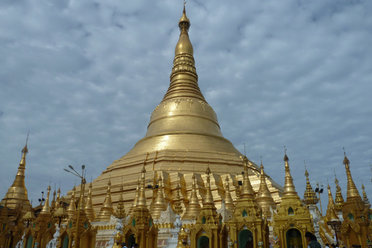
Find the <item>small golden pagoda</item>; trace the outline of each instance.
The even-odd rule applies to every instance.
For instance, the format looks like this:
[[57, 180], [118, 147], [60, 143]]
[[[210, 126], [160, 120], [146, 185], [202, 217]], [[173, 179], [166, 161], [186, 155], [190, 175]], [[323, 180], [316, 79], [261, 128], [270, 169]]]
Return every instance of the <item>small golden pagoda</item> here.
[[197, 216], [196, 222], [190, 229], [190, 237], [191, 243], [190, 247], [193, 248], [206, 247], [212, 248], [226, 247], [221, 243], [220, 234], [222, 221], [222, 217], [218, 214], [215, 206], [211, 190], [210, 176], [211, 172], [208, 166], [206, 173], [206, 194], [204, 199], [203, 206]]
[[285, 167], [285, 176], [284, 191], [282, 196], [282, 200], [277, 208], [277, 212], [274, 216], [274, 221], [273, 223], [275, 236], [276, 234], [279, 239], [279, 243], [277, 247], [303, 247], [303, 248], [307, 246], [305, 237], [305, 233], [308, 231], [314, 233], [314, 227], [312, 222], [312, 218], [309, 211], [306, 206], [304, 206], [296, 192], [295, 187], [293, 183], [293, 179], [290, 172], [289, 164], [289, 160], [286, 153], [284, 157]]
[[341, 225], [341, 238], [347, 247], [358, 246], [364, 248], [368, 247], [367, 240], [371, 238], [371, 234], [369, 232], [370, 219], [369, 213], [370, 209], [366, 207], [364, 202], [361, 197], [352, 178], [350, 168], [350, 163], [345, 153], [343, 164], [344, 163], [346, 172], [347, 180], [347, 199], [342, 208], [343, 218], [344, 219]]
[[146, 203], [145, 187], [145, 176], [146, 170], [144, 161], [143, 166], [141, 173], [141, 179], [139, 188], [138, 193], [136, 205], [133, 209], [132, 213], [129, 217], [129, 223], [123, 227], [123, 238], [128, 247], [133, 247], [131, 246], [138, 243], [138, 248], [153, 248], [157, 247], [157, 235], [158, 231], [154, 224], [149, 210]]
[[316, 195], [316, 194], [313, 189], [310, 183], [309, 178], [309, 174], [307, 170], [308, 169], [305, 169], [306, 185], [306, 189], [304, 193], [304, 203], [307, 205], [313, 205], [317, 204], [319, 200]]
[[27, 141], [26, 144], [22, 150], [22, 157], [20, 162], [19, 165], [17, 173], [12, 185], [9, 188], [5, 196], [2, 200], [0, 204], [0, 205], [4, 206], [6, 201], [6, 203], [8, 208], [11, 209], [18, 209], [22, 207], [23, 211], [27, 211], [27, 209], [31, 207], [31, 205], [28, 199], [27, 188], [26, 190], [25, 181], [26, 156], [27, 152], [28, 154]]
[[244, 169], [242, 186], [241, 187], [239, 197], [236, 202], [232, 219], [227, 222], [227, 226], [229, 230], [229, 235], [234, 248], [256, 247], [268, 247], [269, 236], [269, 232], [266, 220], [263, 218], [261, 209], [255, 199], [254, 193], [248, 174], [249, 162], [246, 156], [242, 157]]
[[341, 191], [341, 187], [339, 186], [339, 182], [336, 176], [335, 178], [336, 189], [335, 204], [335, 210], [337, 214], [341, 214], [342, 216], [342, 208], [344, 204], [344, 199]]
[[269, 218], [273, 215], [271, 214], [274, 209], [276, 209], [276, 205], [272, 197], [267, 185], [266, 181], [266, 177], [264, 171], [264, 167], [261, 160], [261, 164], [260, 169], [261, 170], [260, 177], [260, 185], [259, 189], [257, 193], [256, 200], [262, 211], [262, 215], [267, 218]]

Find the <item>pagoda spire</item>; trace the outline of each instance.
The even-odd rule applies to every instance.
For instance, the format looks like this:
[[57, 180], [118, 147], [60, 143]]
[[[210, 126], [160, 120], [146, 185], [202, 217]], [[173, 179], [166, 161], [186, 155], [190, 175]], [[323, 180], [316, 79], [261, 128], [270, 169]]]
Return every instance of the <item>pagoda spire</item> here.
[[51, 188], [52, 187], [48, 186], [47, 197], [45, 201], [44, 205], [41, 211], [41, 214], [50, 214], [50, 208], [49, 204], [50, 192]]
[[182, 219], [187, 220], [196, 219], [197, 215], [201, 208], [199, 202], [197, 195], [196, 183], [196, 179], [195, 174], [193, 174], [192, 179], [193, 180], [192, 185], [192, 189], [189, 202], [184, 215], [183, 215]]
[[111, 180], [109, 179], [107, 186], [106, 196], [102, 207], [100, 210], [98, 217], [99, 220], [102, 221], [108, 221], [114, 212], [112, 204], [111, 189]]
[[95, 217], [95, 213], [93, 208], [92, 199], [92, 183], [90, 183], [89, 186], [88, 194], [85, 207], [84, 210], [87, 217], [90, 221], [94, 221]]
[[163, 101], [175, 98], [182, 97], [190, 97], [205, 101], [204, 97], [201, 92], [198, 85], [198, 76], [196, 72], [195, 63], [193, 55], [193, 47], [191, 43], [189, 38], [188, 31], [190, 27], [190, 21], [186, 14], [186, 9], [184, 5], [183, 14], [179, 21], [180, 36], [175, 49], [175, 59], [174, 57], [172, 72], [170, 76], [170, 85], [168, 90], [164, 97]]
[[331, 190], [329, 183], [327, 188], [328, 190], [328, 204], [326, 213], [326, 217], [327, 217], [329, 221], [334, 219], [338, 219], [337, 215], [335, 213], [335, 205], [331, 191]]
[[209, 166], [208, 167], [206, 171], [207, 177], [206, 194], [203, 204], [203, 209], [206, 208], [216, 209], [213, 198], [211, 190], [210, 177], [211, 172]]
[[74, 186], [71, 197], [68, 209], [67, 208], [67, 213], [69, 218], [73, 218], [75, 214], [76, 210], [75, 200], [76, 188], [75, 186]]
[[183, 211], [182, 204], [181, 205], [182, 201], [180, 195], [180, 191], [181, 187], [178, 183], [176, 190], [176, 195], [173, 202], [173, 209], [176, 214], [181, 215]]
[[146, 172], [145, 165], [146, 160], [143, 165], [143, 167], [141, 173], [140, 188], [139, 186], [138, 198], [136, 206], [136, 208], [141, 208], [139, 209], [146, 208], [147, 208], [145, 192], [145, 176]]
[[267, 185], [264, 171], [264, 167], [261, 160], [260, 171], [260, 185], [256, 198], [258, 204], [261, 208], [264, 215], [271, 216], [270, 208], [274, 208], [275, 207], [275, 203], [272, 197]]
[[123, 184], [121, 184], [120, 189], [120, 196], [119, 201], [117, 207], [116, 213], [116, 217], [120, 219], [124, 219], [126, 215], [125, 211], [123, 195]]
[[159, 182], [159, 188], [153, 205], [152, 216], [153, 219], [157, 219], [160, 218], [161, 212], [166, 210], [167, 206], [166, 202], [164, 198], [164, 190], [162, 177], [159, 177], [158, 184]]
[[28, 149], [27, 144], [28, 136], [26, 142], [26, 143], [23, 149], [22, 150], [22, 154], [21, 158], [15, 178], [11, 186], [8, 190], [5, 196], [2, 201], [2, 203], [7, 202], [7, 204], [8, 208], [13, 209], [20, 207], [26, 207], [26, 208], [31, 206], [28, 199], [27, 188], [26, 190], [25, 182], [26, 154], [28, 153]]
[[371, 205], [369, 201], [366, 193], [364, 184], [362, 184], [362, 191], [363, 197], [363, 201], [367, 209], [368, 209], [372, 206]]
[[343, 162], [345, 166], [347, 178], [347, 201], [351, 201], [356, 198], [361, 200], [361, 197], [355, 184], [352, 178], [350, 170], [350, 164], [349, 160], [346, 155], [346, 153], [344, 153], [344, 158]]
[[335, 203], [335, 209], [337, 212], [341, 212], [342, 210], [343, 204], [344, 206], [344, 201], [343, 196], [341, 190], [341, 186], [340, 188], [339, 182], [336, 176], [335, 177], [336, 190]]
[[249, 179], [248, 170], [248, 160], [246, 156], [242, 157], [244, 169], [243, 178], [243, 182], [242, 189], [240, 195], [240, 199], [254, 198], [254, 192], [251, 184]]
[[295, 187], [293, 183], [293, 179], [290, 172], [289, 161], [289, 159], [285, 151], [284, 159], [283, 159], [285, 163], [285, 179], [284, 188], [283, 197], [290, 197], [290, 196], [298, 198], [297, 191], [296, 193]]
[[316, 194], [313, 189], [310, 183], [309, 178], [309, 174], [307, 170], [308, 169], [305, 169], [306, 185], [306, 189], [304, 193], [304, 203], [307, 205], [313, 205], [317, 203], [318, 201], [318, 197], [317, 199]]
[[225, 192], [225, 198], [224, 196], [225, 206], [228, 211], [229, 210], [233, 211], [235, 207], [231, 194], [230, 189], [229, 182], [229, 178], [227, 175], [225, 181], [226, 181]]

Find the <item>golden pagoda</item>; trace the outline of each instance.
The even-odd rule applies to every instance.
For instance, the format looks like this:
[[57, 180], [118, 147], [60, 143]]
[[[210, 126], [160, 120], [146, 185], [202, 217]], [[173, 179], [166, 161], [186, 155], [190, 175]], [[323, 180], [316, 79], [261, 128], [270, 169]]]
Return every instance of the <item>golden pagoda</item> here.
[[347, 247], [359, 246], [363, 248], [368, 247], [367, 240], [372, 238], [369, 232], [370, 219], [370, 209], [366, 207], [365, 203], [362, 199], [355, 184], [351, 175], [350, 166], [350, 162], [345, 153], [343, 163], [344, 163], [346, 172], [347, 180], [347, 198], [342, 208], [343, 218], [344, 219], [341, 225], [341, 238], [344, 243]]
[[286, 153], [284, 157], [285, 167], [285, 176], [284, 191], [282, 196], [282, 200], [278, 207], [277, 206], [277, 211], [274, 215], [274, 221], [273, 223], [275, 235], [277, 235], [279, 242], [278, 247], [306, 247], [305, 232], [314, 232], [314, 227], [312, 222], [312, 218], [308, 209], [302, 202], [297, 194], [290, 171], [289, 164], [289, 159]]
[[4, 206], [6, 202], [8, 208], [13, 209], [19, 208], [23, 208], [24, 210], [22, 211], [27, 211], [27, 209], [31, 207], [31, 205], [28, 199], [27, 188], [26, 190], [25, 181], [26, 156], [27, 152], [28, 154], [27, 141], [26, 144], [22, 150], [22, 157], [20, 162], [19, 165], [17, 173], [12, 185], [9, 188], [5, 196], [2, 200], [0, 204], [0, 205]]
[[[168, 182], [164, 186], [164, 191], [168, 192], [168, 196], [176, 196], [173, 192], [177, 185], [181, 185], [181, 192], [188, 195], [186, 186], [192, 184], [192, 173], [203, 173], [209, 165], [213, 173], [213, 177], [220, 181], [222, 175], [230, 174], [234, 175], [239, 174], [242, 170], [239, 151], [222, 135], [216, 114], [204, 97], [198, 86], [198, 76], [196, 71], [192, 45], [190, 41], [188, 32], [190, 25], [185, 9], [179, 22], [180, 35], [175, 50], [175, 54], [172, 71], [170, 77], [170, 85], [163, 99], [152, 113], [145, 137], [137, 142], [127, 154], [115, 161], [103, 171], [101, 175], [92, 182], [92, 200], [95, 211], [99, 211], [104, 201], [107, 181], [111, 178], [112, 185], [111, 190], [114, 206], [118, 204], [121, 182], [121, 177], [126, 178], [123, 188], [126, 193], [125, 202], [126, 208], [131, 206], [136, 194], [137, 179], [145, 157], [148, 182], [153, 180], [156, 172]], [[253, 189], [257, 192], [260, 185], [259, 175], [260, 171], [257, 165], [250, 163], [249, 174]], [[279, 202], [281, 187], [266, 175], [268, 188], [275, 202]], [[212, 192], [218, 207], [221, 203], [222, 199], [217, 189], [213, 185]], [[183, 202], [188, 203], [186, 197]], [[173, 198], [168, 200], [173, 203]]]

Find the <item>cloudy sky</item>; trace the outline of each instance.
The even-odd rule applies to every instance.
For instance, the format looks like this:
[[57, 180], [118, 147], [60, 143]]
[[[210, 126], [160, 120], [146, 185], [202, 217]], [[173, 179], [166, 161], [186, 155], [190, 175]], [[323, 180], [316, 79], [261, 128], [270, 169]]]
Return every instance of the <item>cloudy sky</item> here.
[[[372, 47], [372, 1], [292, 0], [245, 1], [188, 0], [187, 12], [191, 22], [190, 37], [193, 44], [200, 86], [207, 100], [216, 111], [224, 135], [242, 152], [246, 143], [246, 154], [250, 159], [259, 163], [261, 155], [267, 172], [280, 184], [284, 182], [283, 157], [283, 145], [287, 146], [292, 171], [298, 192], [302, 197], [304, 190], [304, 159], [314, 185], [318, 182], [326, 185], [328, 180], [333, 186], [335, 170], [343, 187], [347, 184], [343, 163], [343, 146], [351, 162], [352, 173], [359, 190], [363, 182], [366, 186], [368, 195], [372, 199]], [[65, 192], [79, 181], [62, 170], [68, 165], [87, 165], [88, 179], [97, 177], [111, 162], [125, 154], [145, 133], [151, 112], [161, 100], [168, 87], [175, 46], [179, 36], [178, 24], [183, 4], [181, 0], [134, 1], [112, 0], [2, 0], [0, 4], [0, 117], [0, 194], [2, 198], [14, 179], [28, 130], [30, 131], [26, 176], [26, 184], [33, 204], [48, 184], [59, 187]]]

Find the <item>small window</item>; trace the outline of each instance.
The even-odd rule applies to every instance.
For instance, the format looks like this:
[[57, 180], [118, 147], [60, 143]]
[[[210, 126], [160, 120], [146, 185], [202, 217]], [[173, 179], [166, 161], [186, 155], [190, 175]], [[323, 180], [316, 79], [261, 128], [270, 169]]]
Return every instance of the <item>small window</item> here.
[[206, 219], [204, 215], [202, 219], [202, 224], [205, 224], [206, 223]]
[[348, 216], [348, 218], [352, 221], [354, 221], [354, 217], [353, 214], [349, 213]]
[[243, 217], [247, 217], [247, 211], [245, 210], [243, 210], [242, 215]]
[[293, 216], [294, 215], [294, 211], [293, 208], [290, 207], [288, 210], [288, 214], [289, 216]]

